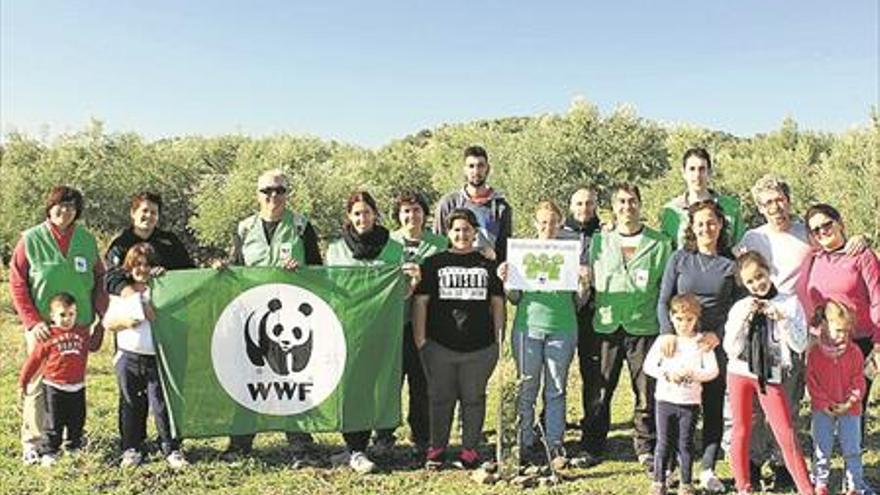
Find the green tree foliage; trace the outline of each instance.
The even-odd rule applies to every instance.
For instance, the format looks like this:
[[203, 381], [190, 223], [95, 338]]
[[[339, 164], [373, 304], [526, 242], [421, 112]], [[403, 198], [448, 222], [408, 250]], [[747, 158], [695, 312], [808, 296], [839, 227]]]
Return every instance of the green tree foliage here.
[[291, 207], [309, 215], [323, 239], [336, 237], [343, 219], [345, 198], [356, 189], [368, 189], [379, 201], [385, 225], [396, 228], [396, 219], [389, 218], [394, 196], [403, 189], [417, 188], [433, 202], [463, 184], [462, 149], [473, 144], [483, 145], [489, 152], [491, 168], [490, 184], [504, 193], [514, 208], [515, 231], [521, 235], [532, 235], [532, 212], [538, 200], [553, 199], [564, 208], [572, 191], [587, 184], [595, 187], [606, 205], [611, 184], [626, 180], [642, 186], [645, 216], [652, 224], [664, 202], [684, 189], [679, 168], [684, 150], [697, 145], [708, 148], [714, 160], [712, 185], [716, 190], [741, 197], [752, 225], [760, 222], [749, 191], [756, 179], [770, 171], [783, 176], [792, 184], [795, 212], [803, 212], [808, 205], [821, 199], [842, 209], [849, 231], [866, 233], [876, 240], [880, 234], [880, 190], [874, 186], [880, 176], [880, 121], [875, 112], [869, 124], [836, 135], [801, 130], [793, 119], [785, 118], [777, 131], [746, 138], [688, 125], [664, 126], [640, 117], [632, 107], [622, 105], [603, 116], [595, 105], [577, 98], [566, 113], [475, 121], [424, 130], [374, 150], [314, 138], [286, 135], [257, 138], [235, 135], [208, 138], [191, 136], [149, 142], [134, 133], [106, 133], [101, 122], [93, 121], [83, 131], [59, 137], [51, 142], [18, 133], [9, 134], [0, 148], [0, 254], [6, 261], [21, 230], [42, 220], [44, 195], [53, 184], [66, 183], [80, 188], [87, 198], [83, 222], [105, 240], [127, 225], [129, 197], [140, 189], [162, 193], [165, 203], [161, 227], [177, 232], [194, 251], [202, 254], [227, 248], [237, 221], [256, 211], [255, 180], [265, 169], [282, 168], [291, 178]]

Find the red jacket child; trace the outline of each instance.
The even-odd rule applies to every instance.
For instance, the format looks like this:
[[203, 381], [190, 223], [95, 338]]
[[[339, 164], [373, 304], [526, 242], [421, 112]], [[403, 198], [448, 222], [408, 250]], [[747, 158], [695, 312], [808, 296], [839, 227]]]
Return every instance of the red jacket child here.
[[820, 344], [814, 345], [807, 354], [807, 386], [811, 399], [812, 411], [827, 411], [830, 405], [851, 401], [851, 406], [847, 413], [849, 415], [862, 415], [862, 404], [861, 400], [866, 391], [866, 383], [864, 375], [864, 359], [859, 349], [852, 341], [848, 341], [842, 352], [831, 346]]
[[19, 384], [22, 389], [27, 385], [42, 366], [44, 381], [54, 385], [77, 388], [84, 384], [86, 364], [89, 351], [97, 351], [100, 347], [101, 342], [97, 337], [97, 333], [91, 336], [88, 328], [81, 326], [76, 326], [68, 330], [52, 325], [49, 339], [42, 341], [37, 341], [35, 346], [22, 368], [19, 379]]

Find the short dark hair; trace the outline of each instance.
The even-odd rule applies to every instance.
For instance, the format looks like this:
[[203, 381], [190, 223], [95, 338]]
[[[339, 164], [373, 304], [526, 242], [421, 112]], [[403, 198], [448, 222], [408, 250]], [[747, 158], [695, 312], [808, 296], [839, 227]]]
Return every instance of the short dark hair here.
[[746, 251], [738, 256], [736, 259], [736, 265], [735, 278], [741, 287], [743, 284], [741, 277], [741, 272], [748, 264], [755, 264], [767, 271], [770, 272], [770, 268], [769, 264], [762, 254], [756, 251]]
[[132, 246], [128, 251], [123, 262], [123, 268], [125, 272], [131, 273], [131, 272], [140, 258], [145, 258], [150, 266], [155, 265], [155, 249], [148, 243], [142, 242]]
[[60, 292], [51, 297], [49, 301], [50, 308], [52, 305], [59, 304], [65, 307], [76, 306], [76, 301], [73, 295], [69, 293], [65, 292]]
[[76, 210], [74, 221], [80, 218], [84, 207], [84, 201], [82, 193], [78, 190], [72, 187], [65, 185], [55, 185], [50, 191], [45, 200], [45, 215], [48, 219], [50, 209], [56, 205], [63, 203], [73, 203]]
[[829, 204], [819, 203], [820, 204], [815, 204], [809, 207], [804, 217], [804, 222], [809, 229], [809, 222], [812, 217], [819, 214], [823, 214], [837, 222], [842, 222], [842, 216], [838, 210]]
[[130, 210], [133, 211], [140, 206], [141, 202], [147, 201], [157, 205], [160, 215], [163, 206], [163, 202], [160, 194], [147, 191], [144, 191], [137, 193], [131, 197]]
[[684, 168], [688, 159], [692, 157], [696, 157], [706, 161], [708, 168], [712, 170], [712, 162], [711, 157], [709, 153], [705, 148], [699, 147], [694, 147], [688, 149], [684, 154], [682, 160], [682, 168]]
[[717, 253], [723, 256], [730, 256], [730, 247], [727, 232], [728, 223], [719, 204], [715, 201], [711, 199], [707, 199], [689, 205], [688, 210], [688, 224], [685, 230], [684, 241], [684, 249], [691, 252], [697, 252], [696, 236], [693, 231], [694, 219], [696, 213], [703, 210], [709, 210], [718, 218], [721, 223], [719, 237], [716, 244]]
[[642, 200], [639, 187], [633, 183], [627, 182], [622, 182], [614, 185], [611, 189], [612, 195], [611, 193], [612, 198], [620, 191], [626, 192], [636, 197], [641, 204]]
[[476, 145], [471, 145], [464, 149], [463, 158], [472, 157], [483, 158], [488, 162], [488, 155], [486, 150], [482, 146]]
[[399, 224], [399, 216], [402, 206], [408, 204], [417, 204], [426, 216], [429, 212], [429, 206], [423, 194], [415, 190], [406, 190], [397, 195], [394, 202], [393, 211], [394, 218]]
[[465, 208], [457, 208], [450, 213], [446, 220], [446, 227], [447, 231], [451, 230], [454, 222], [457, 220], [464, 220], [476, 229], [480, 226], [475, 214], [472, 210]]

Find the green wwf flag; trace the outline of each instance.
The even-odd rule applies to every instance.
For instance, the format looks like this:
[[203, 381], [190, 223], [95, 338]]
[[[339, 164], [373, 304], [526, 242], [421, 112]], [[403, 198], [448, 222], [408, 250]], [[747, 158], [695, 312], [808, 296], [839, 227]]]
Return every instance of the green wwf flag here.
[[174, 432], [179, 437], [202, 437], [276, 430], [291, 431], [357, 431], [398, 426], [400, 419], [400, 377], [405, 280], [398, 266], [343, 268], [339, 267], [305, 268], [292, 272], [269, 268], [242, 268], [171, 271], [156, 280], [152, 292], [157, 315], [152, 327], [161, 369], [161, 375]]

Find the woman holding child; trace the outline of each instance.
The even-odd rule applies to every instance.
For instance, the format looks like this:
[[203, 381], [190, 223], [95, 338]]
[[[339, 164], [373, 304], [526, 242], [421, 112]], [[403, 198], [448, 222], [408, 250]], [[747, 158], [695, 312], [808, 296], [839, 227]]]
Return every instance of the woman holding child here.
[[[31, 353], [36, 346], [37, 341], [46, 341], [50, 336], [50, 322], [49, 301], [61, 292], [70, 293], [76, 305], [76, 325], [91, 327], [97, 314], [103, 314], [107, 304], [107, 296], [103, 289], [104, 266], [100, 259], [95, 237], [77, 222], [83, 213], [84, 205], [82, 193], [72, 187], [60, 185], [52, 188], [45, 201], [45, 221], [23, 232], [13, 252], [10, 264], [9, 280], [13, 305], [24, 328], [27, 353]], [[45, 404], [41, 373], [36, 373], [27, 385], [24, 396], [21, 429], [22, 459], [25, 464], [34, 464], [40, 460], [40, 451], [44, 437]], [[102, 334], [103, 328], [98, 323], [92, 330], [92, 334]]]
[[[675, 252], [668, 262], [663, 276], [657, 311], [661, 327], [660, 345], [664, 356], [670, 358], [674, 356], [676, 338], [669, 311], [672, 298], [678, 294], [692, 293], [698, 298], [701, 308], [697, 329], [700, 333], [699, 342], [701, 348], [706, 351], [713, 350], [719, 371], [715, 378], [703, 384], [701, 401], [703, 414], [702, 449], [700, 484], [704, 490], [715, 493], [724, 491], [724, 485], [715, 474], [715, 465], [720, 455], [723, 426], [723, 405], [725, 390], [726, 357], [719, 346], [724, 335], [724, 328], [728, 312], [736, 299], [736, 286], [734, 276], [734, 262], [730, 257], [726, 220], [718, 203], [712, 200], [705, 200], [692, 204], [688, 209], [688, 225], [683, 248]], [[657, 473], [660, 460], [655, 458], [655, 481], [663, 481], [664, 473]]]

